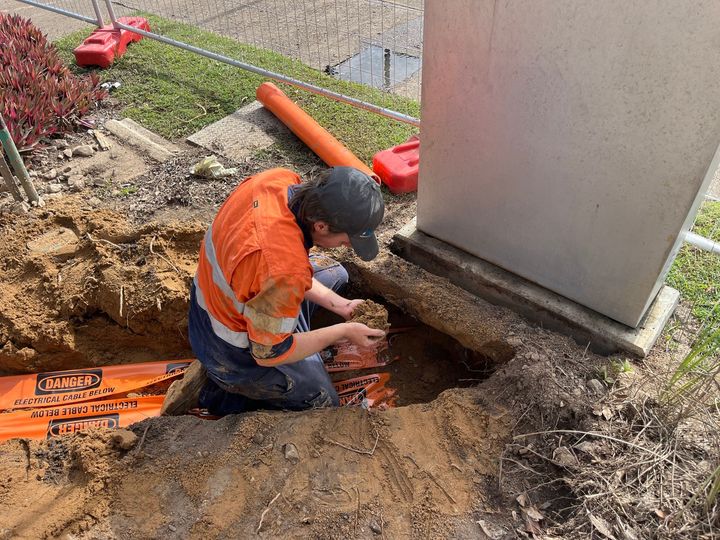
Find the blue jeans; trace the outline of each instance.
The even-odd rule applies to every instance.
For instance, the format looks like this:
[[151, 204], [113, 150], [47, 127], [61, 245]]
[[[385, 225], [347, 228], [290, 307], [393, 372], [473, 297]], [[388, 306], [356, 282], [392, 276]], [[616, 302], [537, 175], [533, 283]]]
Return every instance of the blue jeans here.
[[[207, 370], [208, 380], [200, 395], [200, 407], [208, 409], [211, 414], [222, 415], [260, 409], [276, 409], [299, 410], [340, 405], [338, 397], [318, 352], [295, 363], [273, 367], [258, 366], [248, 350], [236, 347], [217, 337], [212, 330], [207, 313], [197, 303], [194, 283], [191, 289], [189, 316], [189, 338], [194, 353]], [[316, 280], [338, 293], [348, 282], [348, 274], [341, 264], [325, 256], [313, 255], [310, 260]], [[317, 306], [310, 302], [303, 300], [295, 332], [306, 332], [310, 330], [310, 320]]]

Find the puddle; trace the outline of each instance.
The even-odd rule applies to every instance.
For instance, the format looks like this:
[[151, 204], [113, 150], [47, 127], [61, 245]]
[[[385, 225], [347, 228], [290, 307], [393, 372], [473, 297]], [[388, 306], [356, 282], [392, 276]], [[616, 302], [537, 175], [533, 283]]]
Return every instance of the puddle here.
[[[511, 346], [498, 342], [489, 344], [487, 350], [481, 352], [473, 351], [464, 347], [452, 337], [422, 323], [387, 303], [374, 299], [388, 307], [391, 326], [388, 349], [379, 353], [378, 359], [390, 361], [387, 365], [355, 371], [333, 373], [331, 377], [335, 382], [374, 373], [387, 373], [391, 377], [386, 387], [395, 391], [395, 406], [432, 402], [441, 392], [451, 388], [460, 388], [473, 386], [488, 378], [493, 372], [515, 354]], [[320, 310], [313, 321], [312, 328], [318, 328], [341, 321], [332, 314]], [[403, 330], [396, 333], [391, 333], [395, 329]]]
[[418, 57], [393, 51], [387, 48], [383, 48], [375, 45], [371, 45], [364, 48], [358, 53], [330, 69], [331, 74], [340, 79], [360, 83], [387, 90], [409, 78], [421, 69], [421, 59]]

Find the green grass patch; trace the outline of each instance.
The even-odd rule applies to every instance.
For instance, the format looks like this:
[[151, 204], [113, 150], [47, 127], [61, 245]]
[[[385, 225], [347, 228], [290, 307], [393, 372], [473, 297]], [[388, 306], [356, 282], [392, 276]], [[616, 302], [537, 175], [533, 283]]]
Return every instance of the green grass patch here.
[[[720, 317], [720, 270], [720, 255], [703, 251], [686, 243], [681, 249], [668, 275], [667, 283], [680, 291], [682, 297], [693, 305], [692, 314], [700, 320], [708, 320], [714, 312], [714, 317]], [[720, 202], [708, 202], [704, 203], [699, 212], [694, 228], [694, 232], [720, 243]]]
[[[129, 46], [126, 54], [106, 70], [98, 71], [104, 81], [120, 81], [123, 85], [112, 94], [123, 105], [122, 114], [169, 139], [182, 138], [227, 115], [255, 99], [255, 90], [265, 79], [249, 72], [154, 40], [144, 39]], [[219, 54], [414, 116], [419, 116], [419, 104], [415, 101], [386, 93], [364, 85], [339, 80], [275, 52], [238, 43], [234, 40], [196, 27], [143, 13], [149, 21], [153, 31], [167, 37], [203, 48]], [[417, 130], [409, 126], [283, 84], [283, 91], [364, 161], [369, 163], [374, 152], [402, 142]], [[56, 42], [66, 60], [73, 63], [72, 50], [91, 32], [89, 28], [65, 37]]]

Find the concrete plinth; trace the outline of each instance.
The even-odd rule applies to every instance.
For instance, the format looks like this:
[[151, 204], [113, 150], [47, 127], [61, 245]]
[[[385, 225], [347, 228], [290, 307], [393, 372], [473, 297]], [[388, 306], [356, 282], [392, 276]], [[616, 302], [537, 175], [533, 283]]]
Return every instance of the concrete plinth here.
[[594, 351], [609, 353], [621, 350], [643, 357], [647, 355], [659, 336], [678, 303], [679, 293], [671, 287], [663, 286], [637, 328], [626, 326], [555, 293], [423, 233], [416, 229], [414, 219], [394, 236], [391, 248], [396, 254], [434, 274], [442, 276], [462, 288], [492, 303], [508, 307], [544, 327], [570, 335], [581, 344], [589, 344]]

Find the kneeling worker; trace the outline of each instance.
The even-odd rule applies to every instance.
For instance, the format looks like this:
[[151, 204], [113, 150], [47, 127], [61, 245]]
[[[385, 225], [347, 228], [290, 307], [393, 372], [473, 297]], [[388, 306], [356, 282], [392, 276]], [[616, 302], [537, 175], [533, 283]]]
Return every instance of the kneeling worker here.
[[201, 246], [198, 269], [190, 292], [189, 337], [192, 348], [199, 361], [192, 364], [182, 380], [172, 384], [163, 407], [163, 414], [182, 414], [193, 407], [207, 408], [211, 414], [222, 415], [263, 408], [297, 410], [338, 405], [338, 398], [318, 352], [344, 339], [360, 346], [370, 346], [385, 333], [360, 323], [346, 322], [314, 330], [309, 329], [310, 318], [315, 308], [321, 306], [348, 320], [361, 300], [349, 300], [337, 294], [347, 282], [348, 274], [342, 266], [328, 257], [309, 255], [308, 251], [313, 245], [328, 248], [351, 245], [359, 257], [366, 261], [375, 258], [379, 249], [374, 231], [383, 219], [384, 203], [379, 186], [372, 178], [352, 167], [333, 167], [304, 184], [294, 172], [280, 168], [267, 171], [244, 180], [223, 204], [207, 232]]

